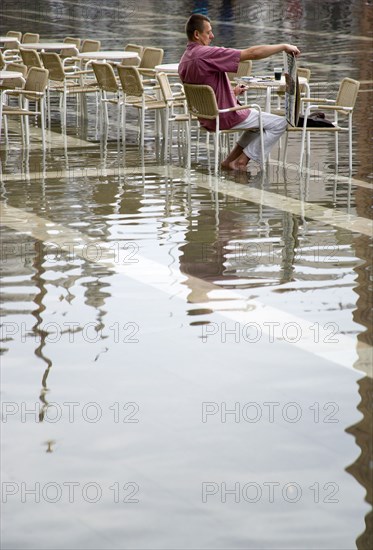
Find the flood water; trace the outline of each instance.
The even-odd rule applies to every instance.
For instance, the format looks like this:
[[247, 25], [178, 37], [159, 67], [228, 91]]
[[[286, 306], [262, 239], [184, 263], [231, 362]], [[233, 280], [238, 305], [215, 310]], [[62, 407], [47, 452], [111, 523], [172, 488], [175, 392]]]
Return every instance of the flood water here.
[[[297, 44], [303, 52], [298, 64], [310, 68], [314, 93], [334, 97], [345, 75], [361, 82], [353, 123], [353, 175], [348, 174], [347, 137], [340, 136], [340, 169], [335, 172], [333, 136], [313, 137], [309, 167], [301, 176], [296, 167], [300, 151], [299, 135], [289, 137], [288, 164], [283, 165], [280, 150], [274, 149], [265, 175], [252, 165], [246, 174], [212, 173], [212, 149], [201, 145], [199, 158], [193, 153], [191, 170], [185, 168], [184, 149], [174, 140], [170, 161], [155, 134], [151, 115], [147, 121], [144, 150], [139, 150], [136, 117], [129, 113], [126, 147], [116, 141], [116, 112], [112, 108], [107, 135], [101, 134], [94, 99], [89, 97], [85, 119], [74, 114], [75, 99], [69, 100], [66, 135], [62, 135], [58, 103], [54, 100], [46, 151], [42, 153], [40, 128], [32, 127], [30, 149], [23, 148], [18, 121], [9, 121], [9, 141], [1, 143], [1, 286], [2, 504], [1, 541], [3, 549], [134, 549], [367, 550], [372, 548], [372, 393], [371, 268], [372, 126], [371, 3], [358, 1], [205, 2], [108, 0], [104, 2], [42, 1], [13, 3], [2, 1], [0, 34], [13, 30], [40, 32], [41, 39], [60, 40], [67, 36], [101, 39], [101, 49], [119, 49], [129, 42], [165, 48], [164, 62], [177, 62], [185, 49], [184, 22], [193, 10], [210, 15], [215, 36], [214, 44], [242, 48], [256, 44], [285, 42]], [[282, 57], [254, 62], [253, 74], [266, 74]]]

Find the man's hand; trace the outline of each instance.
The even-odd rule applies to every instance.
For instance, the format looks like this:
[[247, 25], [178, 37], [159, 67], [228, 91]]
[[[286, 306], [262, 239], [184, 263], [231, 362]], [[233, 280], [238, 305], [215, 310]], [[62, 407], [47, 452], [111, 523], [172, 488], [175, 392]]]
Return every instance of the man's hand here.
[[235, 95], [236, 96], [237, 96], [243, 93], [249, 87], [242, 85], [238, 84], [238, 86], [237, 84], [233, 90]]
[[296, 57], [300, 55], [300, 51], [296, 46], [288, 44], [284, 44], [284, 51], [287, 53], [295, 55]]

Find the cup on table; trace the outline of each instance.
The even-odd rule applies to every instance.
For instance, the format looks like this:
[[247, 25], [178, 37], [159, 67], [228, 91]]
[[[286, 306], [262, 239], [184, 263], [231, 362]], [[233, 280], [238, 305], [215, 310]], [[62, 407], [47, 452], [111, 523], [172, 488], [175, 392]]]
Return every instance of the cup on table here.
[[275, 80], [281, 80], [282, 72], [282, 67], [274, 67], [274, 76]]

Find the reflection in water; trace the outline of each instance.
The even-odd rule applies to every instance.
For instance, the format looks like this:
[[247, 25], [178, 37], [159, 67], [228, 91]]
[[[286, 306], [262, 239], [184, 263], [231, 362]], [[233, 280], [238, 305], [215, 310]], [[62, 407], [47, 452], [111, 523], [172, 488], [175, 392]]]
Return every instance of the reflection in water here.
[[33, 300], [37, 307], [30, 313], [35, 317], [36, 322], [32, 328], [36, 340], [39, 344], [34, 351], [35, 355], [47, 365], [42, 378], [42, 388], [39, 398], [42, 403], [42, 406], [39, 413], [39, 421], [42, 422], [49, 404], [46, 398], [49, 389], [47, 385], [47, 381], [52, 362], [50, 358], [45, 355], [43, 350], [46, 345], [47, 332], [41, 328], [43, 321], [42, 313], [46, 310], [43, 300], [47, 296], [47, 291], [45, 287], [45, 280], [43, 277], [45, 270], [43, 266], [44, 260], [42, 249], [39, 242], [35, 242], [35, 253], [33, 259], [33, 263], [34, 273], [31, 278], [39, 292], [35, 296]]
[[[195, 184], [169, 178], [167, 166], [152, 173], [152, 166], [161, 158], [151, 139], [147, 140], [145, 149], [137, 151], [135, 132], [129, 133], [125, 155], [120, 160], [113, 128], [98, 144], [96, 105], [91, 106], [91, 119], [75, 129], [72, 115], [69, 121], [69, 134], [93, 141], [68, 147], [66, 137], [43, 156], [39, 151], [7, 148], [1, 151], [2, 171], [22, 173], [23, 179], [2, 185], [2, 199], [12, 206], [37, 214], [113, 245], [135, 242], [143, 254], [185, 274], [189, 300], [176, 312], [184, 325], [196, 326], [210, 322], [213, 315], [210, 290], [218, 288], [238, 288], [245, 297], [258, 296], [287, 309], [292, 300], [305, 316], [327, 315], [340, 320], [346, 333], [357, 334], [359, 359], [353, 367], [364, 374], [371, 368], [370, 349], [372, 345], [370, 275], [371, 244], [368, 238], [284, 211], [218, 193], [211, 177], [209, 190], [198, 186], [198, 178], [206, 177], [204, 165], [195, 167]], [[145, 1], [147, 11], [156, 6], [157, 36], [152, 25], [143, 25], [144, 17], [113, 20], [110, 16], [99, 20], [61, 19], [56, 30], [50, 21], [34, 21], [36, 31], [51, 38], [51, 29], [62, 36], [98, 33], [105, 47], [122, 47], [123, 37], [135, 32], [147, 44], [165, 46], [166, 61], [174, 61], [185, 46], [183, 27], [186, 17], [193, 11], [207, 14], [216, 20], [217, 44], [239, 47], [288, 39], [289, 29], [307, 55], [305, 59], [315, 79], [329, 82], [334, 86], [345, 74], [363, 80], [355, 117], [354, 158], [360, 178], [371, 175], [370, 131], [371, 73], [364, 42], [359, 37], [369, 33], [371, 8], [368, 2], [308, 2], [290, 1], [256, 4], [254, 14], [242, 3], [224, 0], [214, 3], [202, 1], [188, 2], [189, 11], [185, 13], [185, 3], [167, 2], [168, 8], [175, 7], [173, 30], [158, 3]], [[8, 262], [5, 272], [5, 319], [18, 320], [16, 315], [33, 315], [32, 336], [37, 340], [33, 355], [42, 361], [43, 371], [39, 398], [42, 405], [40, 419], [45, 430], [51, 368], [59, 358], [49, 342], [45, 324], [51, 317], [55, 289], [64, 288], [62, 317], [71, 311], [80, 322], [85, 305], [98, 330], [102, 332], [116, 302], [117, 280], [103, 267], [64, 252], [58, 262], [50, 262], [50, 248], [33, 240], [32, 265], [20, 267]], [[287, 180], [286, 169], [277, 168], [277, 179], [263, 180], [245, 175], [227, 177], [240, 184], [337, 209], [366, 218], [370, 216], [371, 191], [340, 178], [319, 180], [309, 177], [305, 181]], [[364, 417], [345, 430], [355, 438], [357, 459], [345, 469], [366, 492], [366, 502], [372, 505], [372, 419], [371, 415], [372, 381], [366, 375], [357, 382], [360, 399], [358, 409]], [[120, 457], [120, 468], [126, 459], [128, 470], [149, 452], [151, 461], [159, 446], [139, 431], [135, 441], [129, 438], [122, 445], [115, 431], [104, 440], [97, 465], [93, 453], [85, 465], [97, 474]], [[90, 354], [91, 348], [83, 342], [78, 344], [79, 368], [88, 370], [93, 386], [105, 381], [107, 393], [115, 391], [120, 378], [100, 376], [96, 367], [120, 362], [122, 351], [106, 345]], [[30, 454], [30, 470], [41, 477], [44, 472], [39, 448], [38, 462], [32, 463], [32, 447], [36, 438], [49, 457], [55, 451], [56, 439], [30, 431], [22, 440]], [[49, 171], [83, 166], [101, 166], [98, 177], [48, 177]], [[366, 529], [360, 534], [353, 532], [358, 550], [372, 549], [372, 512], [365, 517]], [[127, 378], [142, 391], [147, 384], [144, 364], [136, 365], [136, 353], [131, 357], [137, 374]], [[79, 475], [78, 463], [86, 458], [78, 433], [78, 444], [71, 455], [67, 445], [64, 451]], [[6, 354], [13, 360], [24, 361], [26, 352], [9, 339]], [[171, 356], [179, 360], [184, 343], [184, 333], [170, 344]], [[18, 243], [23, 237], [4, 230], [5, 243]], [[140, 295], [137, 308], [145, 318], [149, 304]], [[61, 368], [58, 373], [61, 386], [65, 377], [68, 395], [71, 377]], [[74, 428], [60, 429], [69, 445], [73, 440]], [[10, 391], [16, 401], [21, 385], [12, 380]], [[30, 520], [34, 525], [31, 537], [42, 527], [35, 513]], [[19, 292], [31, 282], [36, 290], [20, 297]], [[114, 165], [127, 169], [126, 173], [113, 175], [109, 170]], [[22, 389], [28, 395], [36, 390], [25, 383]], [[312, 515], [305, 519], [304, 528], [312, 528]], [[255, 65], [258, 71], [271, 65], [265, 61]], [[84, 390], [77, 383], [74, 389], [78, 399]], [[284, 366], [284, 387], [291, 383]], [[341, 523], [351, 520], [342, 508]], [[179, 456], [170, 454], [170, 464], [177, 463]], [[334, 161], [331, 149], [327, 154], [327, 163]], [[323, 58], [320, 57], [320, 30], [322, 34]], [[166, 356], [165, 371], [173, 369]], [[41, 174], [38, 182], [29, 172]], [[241, 542], [241, 532], [236, 532], [238, 546]], [[158, 331], [167, 331], [160, 320]], [[60, 131], [59, 120], [51, 129]], [[10, 29], [14, 19], [8, 19], [6, 23]], [[197, 467], [191, 474], [196, 476], [201, 472]], [[119, 308], [126, 304], [122, 294]], [[190, 375], [187, 364], [183, 376]], [[350, 282], [353, 269], [357, 278]], [[120, 451], [113, 460], [113, 449]], [[236, 474], [234, 466], [226, 472]], [[259, 10], [261, 21], [254, 20]], [[333, 28], [344, 35], [333, 34]]]
[[[366, 492], [365, 501], [372, 507], [373, 503], [373, 466], [372, 462], [373, 452], [373, 441], [372, 437], [373, 431], [373, 427], [371, 406], [373, 401], [373, 390], [372, 379], [365, 377], [358, 381], [359, 389], [361, 400], [358, 406], [358, 410], [362, 413], [363, 417], [359, 422], [346, 429], [346, 432], [352, 434], [355, 438], [356, 443], [361, 450], [360, 454], [354, 463], [346, 468], [346, 471], [353, 475], [358, 482], [365, 488]], [[373, 509], [365, 516], [365, 531], [357, 538], [356, 542], [358, 550], [366, 550], [373, 547]]]

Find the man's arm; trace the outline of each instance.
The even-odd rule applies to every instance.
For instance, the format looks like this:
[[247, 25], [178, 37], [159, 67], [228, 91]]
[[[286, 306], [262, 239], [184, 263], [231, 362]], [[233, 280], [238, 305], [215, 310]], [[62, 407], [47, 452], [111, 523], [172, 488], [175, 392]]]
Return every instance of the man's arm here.
[[294, 53], [297, 57], [300, 53], [300, 50], [296, 46], [288, 44], [279, 44], [275, 45], [260, 45], [241, 50], [240, 61], [253, 60], [263, 59], [284, 51], [288, 53]]

